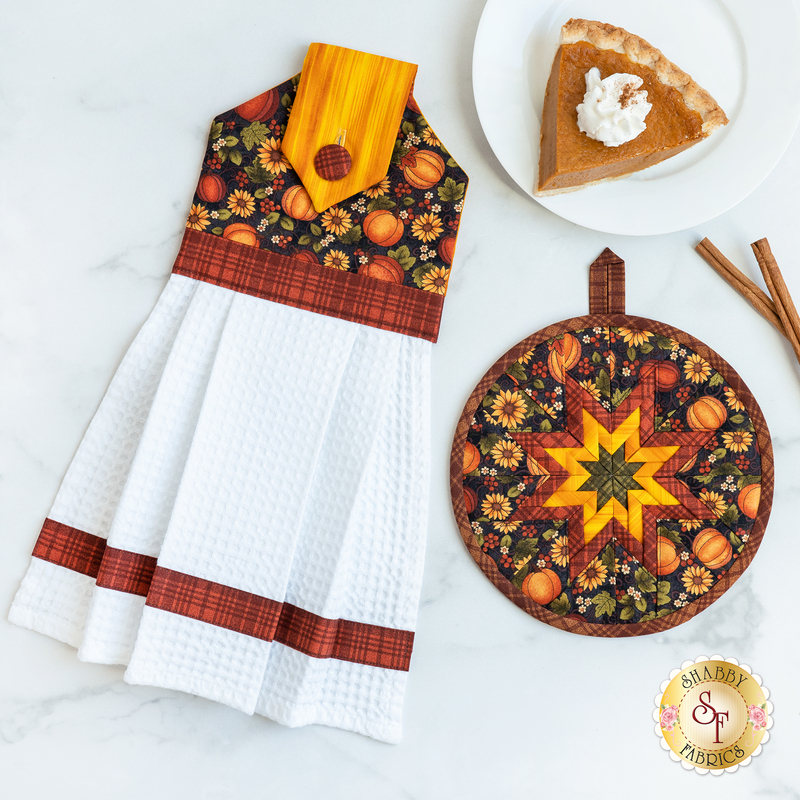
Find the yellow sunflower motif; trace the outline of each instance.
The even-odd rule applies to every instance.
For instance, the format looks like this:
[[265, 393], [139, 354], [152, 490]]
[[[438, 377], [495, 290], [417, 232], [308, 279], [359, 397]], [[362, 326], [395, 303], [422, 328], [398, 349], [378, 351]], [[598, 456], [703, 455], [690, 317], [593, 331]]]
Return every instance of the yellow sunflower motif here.
[[515, 468], [521, 462], [524, 452], [515, 442], [508, 440], [501, 440], [490, 450], [490, 455], [497, 464], [503, 468]]
[[509, 534], [513, 532], [518, 528], [520, 524], [519, 522], [504, 521], [502, 522], [494, 522], [494, 528], [499, 532], [505, 534]]
[[652, 333], [641, 330], [634, 330], [623, 327], [618, 328], [618, 334], [623, 337], [624, 342], [634, 347], [637, 347], [646, 342], [647, 342], [652, 335]]
[[390, 182], [388, 178], [385, 178], [364, 190], [363, 192], [368, 198], [373, 199], [387, 194], [390, 188]]
[[704, 523], [702, 520], [693, 519], [691, 520], [684, 520], [682, 519], [678, 521], [683, 531], [689, 531], [696, 530], [702, 527]]
[[336, 236], [340, 236], [348, 232], [353, 226], [352, 219], [350, 213], [343, 209], [337, 206], [333, 206], [325, 211], [321, 220], [322, 227]]
[[516, 428], [525, 419], [526, 409], [526, 405], [518, 391], [500, 390], [493, 401], [491, 409], [491, 414], [503, 427], [512, 428]]
[[737, 453], [746, 451], [751, 445], [753, 438], [751, 433], [744, 431], [739, 430], [731, 432], [726, 432], [722, 433], [722, 442], [725, 447], [731, 451]]
[[569, 560], [568, 543], [568, 537], [563, 535], [555, 538], [552, 543], [550, 553], [552, 561], [557, 565], [563, 567], [567, 566]]
[[260, 144], [257, 153], [258, 159], [263, 167], [274, 174], [285, 173], [291, 166], [281, 149], [281, 139], [276, 139], [271, 137]]
[[253, 196], [245, 190], [236, 189], [228, 198], [227, 203], [228, 208], [232, 213], [245, 218], [250, 216], [254, 213], [255, 207], [255, 201]]
[[704, 567], [695, 565], [687, 568], [681, 578], [685, 588], [690, 594], [699, 595], [706, 593], [714, 582], [712, 573]]
[[601, 393], [595, 382], [591, 380], [584, 380], [579, 383], [580, 387], [582, 388], [596, 400], [599, 402], [601, 399]]
[[342, 251], [336, 250], [332, 250], [325, 254], [323, 261], [325, 266], [340, 270], [347, 270], [350, 265], [348, 255]]
[[509, 516], [512, 510], [510, 502], [507, 497], [499, 493], [489, 493], [483, 501], [481, 508], [483, 515], [493, 520], [502, 520]]
[[428, 127], [423, 130], [422, 134], [422, 138], [425, 143], [431, 146], [436, 147], [440, 147], [441, 143], [431, 128]]
[[684, 365], [684, 371], [686, 378], [691, 380], [694, 383], [702, 383], [706, 381], [711, 374], [712, 370], [710, 364], [697, 354], [693, 354], [688, 356]]
[[535, 351], [536, 350], [529, 350], [518, 358], [518, 362], [523, 365], [528, 363], [531, 359]]
[[422, 289], [434, 293], [444, 295], [446, 292], [449, 270], [443, 267], [436, 267], [422, 276]]
[[741, 402], [733, 389], [729, 387], [725, 387], [724, 392], [726, 403], [731, 410], [736, 411], [740, 411], [744, 409], [744, 406]]
[[210, 217], [206, 207], [201, 204], [192, 204], [189, 216], [187, 220], [186, 227], [197, 231], [203, 231], [210, 223]]
[[585, 570], [578, 575], [577, 582], [581, 589], [585, 591], [591, 591], [604, 583], [607, 577], [607, 568], [600, 562], [598, 558], [594, 558], [588, 565]]
[[439, 237], [444, 229], [440, 219], [437, 215], [432, 212], [422, 214], [414, 219], [411, 225], [411, 235], [424, 242], [428, 242], [433, 241]]
[[720, 517], [724, 514], [728, 507], [722, 495], [717, 492], [704, 489], [700, 491], [699, 499], [704, 502], [717, 517]]

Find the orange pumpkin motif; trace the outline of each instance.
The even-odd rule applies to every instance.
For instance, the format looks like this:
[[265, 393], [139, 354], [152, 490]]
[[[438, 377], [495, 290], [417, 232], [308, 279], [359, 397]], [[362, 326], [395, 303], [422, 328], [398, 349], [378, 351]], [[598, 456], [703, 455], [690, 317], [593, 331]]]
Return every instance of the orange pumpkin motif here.
[[456, 237], [451, 235], [452, 236], [446, 236], [441, 239], [437, 247], [437, 251], [440, 258], [448, 265], [452, 264], [456, 242]]
[[541, 605], [547, 605], [560, 595], [562, 590], [562, 586], [558, 576], [552, 569], [544, 569], [540, 571], [531, 573], [526, 576], [522, 584], [522, 592], [530, 598]]
[[746, 486], [741, 490], [737, 499], [737, 503], [743, 514], [751, 519], [755, 519], [760, 502], [761, 492], [761, 483], [754, 483]]
[[464, 498], [466, 513], [471, 514], [476, 509], [478, 502], [478, 497], [476, 492], [470, 487], [465, 485], [464, 488]]
[[581, 348], [578, 338], [566, 332], [562, 338], [556, 339], [549, 345], [550, 350], [548, 358], [548, 367], [551, 374], [558, 382], [564, 382], [566, 372], [577, 364], [580, 358]]
[[243, 118], [251, 122], [258, 120], [263, 121], [274, 115], [280, 101], [280, 97], [275, 87], [242, 104], [235, 109], [236, 113]]
[[200, 198], [206, 202], [215, 203], [221, 201], [225, 196], [227, 192], [226, 184], [218, 175], [210, 173], [202, 174], [197, 187], [197, 193]]
[[302, 185], [298, 184], [289, 188], [284, 194], [281, 200], [281, 205], [286, 214], [294, 219], [302, 221], [309, 221], [318, 217], [318, 212], [314, 209], [311, 197]]
[[705, 430], [717, 430], [727, 419], [727, 411], [722, 402], [715, 398], [711, 397], [702, 397], [692, 404], [687, 411], [686, 419], [691, 429], [696, 431]]
[[467, 474], [472, 472], [479, 467], [480, 460], [480, 453], [477, 447], [470, 442], [466, 442], [464, 454], [463, 473]]
[[374, 278], [399, 284], [403, 283], [405, 274], [401, 265], [393, 258], [379, 254], [373, 256], [369, 262], [360, 266], [358, 272], [361, 274]]
[[417, 150], [413, 148], [401, 161], [405, 179], [412, 186], [418, 189], [426, 189], [430, 188], [439, 182], [445, 172], [445, 163], [441, 156], [431, 150]]
[[656, 385], [659, 391], [669, 391], [677, 385], [681, 377], [680, 371], [676, 364], [668, 360], [658, 360], [654, 359], [644, 363], [640, 370], [640, 378], [643, 379], [654, 372], [655, 374]]
[[404, 233], [404, 221], [387, 209], [379, 209], [368, 214], [363, 223], [363, 232], [372, 243], [381, 246], [390, 246], [398, 242]]
[[727, 538], [718, 530], [711, 528], [706, 528], [697, 535], [692, 546], [693, 553], [707, 568], [716, 569], [723, 566], [730, 560], [732, 553], [732, 548]]
[[234, 223], [227, 226], [223, 232], [223, 238], [231, 240], [249, 246], [257, 246], [258, 242], [258, 238], [256, 230], [251, 226], [244, 223]]
[[680, 563], [680, 560], [673, 542], [667, 538], [662, 536], [657, 536], [657, 575], [666, 575], [674, 572]]
[[299, 250], [291, 256], [296, 260], [305, 262], [313, 264], [320, 264], [318, 257], [311, 250], [307, 250]]

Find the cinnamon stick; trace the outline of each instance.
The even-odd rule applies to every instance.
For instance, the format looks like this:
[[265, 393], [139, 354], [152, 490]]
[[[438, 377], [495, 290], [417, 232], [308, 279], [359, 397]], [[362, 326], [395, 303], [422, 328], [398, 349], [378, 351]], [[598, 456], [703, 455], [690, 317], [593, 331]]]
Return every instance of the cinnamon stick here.
[[774, 300], [777, 312], [785, 330], [785, 334], [800, 362], [800, 319], [780, 270], [766, 238], [762, 238], [751, 245], [768, 288]]
[[695, 249], [720, 276], [750, 302], [753, 307], [783, 335], [788, 337], [783, 323], [777, 311], [776, 303], [719, 251], [708, 238], [704, 238]]

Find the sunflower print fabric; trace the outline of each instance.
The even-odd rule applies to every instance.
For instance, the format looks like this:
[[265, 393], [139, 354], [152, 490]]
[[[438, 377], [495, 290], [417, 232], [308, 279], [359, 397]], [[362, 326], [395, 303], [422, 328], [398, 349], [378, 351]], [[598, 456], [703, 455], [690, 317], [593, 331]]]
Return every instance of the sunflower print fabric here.
[[408, 101], [398, 133], [388, 173], [380, 182], [319, 214], [280, 147], [300, 78], [296, 77], [214, 119], [202, 171], [186, 227], [325, 266], [335, 270], [349, 271], [443, 295], [446, 291], [468, 179], [430, 127], [411, 96]]
[[753, 419], [738, 392], [701, 355], [671, 337], [634, 327], [597, 326], [568, 331], [541, 342], [513, 362], [488, 390], [471, 419], [464, 452], [463, 487], [465, 505], [475, 544], [494, 562], [498, 574], [532, 600], [556, 614], [594, 625], [626, 625], [654, 620], [674, 613], [705, 597], [746, 551], [759, 509], [763, 466]]

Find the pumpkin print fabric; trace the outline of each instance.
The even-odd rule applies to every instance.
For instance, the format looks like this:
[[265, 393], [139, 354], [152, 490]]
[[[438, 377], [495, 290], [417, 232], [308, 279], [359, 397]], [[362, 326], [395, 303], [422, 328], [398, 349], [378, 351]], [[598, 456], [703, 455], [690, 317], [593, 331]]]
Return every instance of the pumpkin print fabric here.
[[280, 147], [300, 79], [299, 75], [217, 118], [213, 121], [203, 168], [187, 222], [188, 228], [334, 269], [348, 271], [441, 295], [445, 295], [468, 178], [433, 132], [411, 96], [405, 109], [387, 175], [380, 182], [318, 214], [309, 196]]
[[580, 633], [607, 636], [632, 635], [670, 628], [706, 607], [739, 576], [759, 545], [771, 504], [772, 462], [768, 431], [754, 399], [733, 370], [718, 356], [688, 335], [657, 322], [618, 315], [593, 315], [557, 325], [526, 339], [492, 369], [472, 395], [461, 421], [453, 451], [452, 484], [455, 510], [465, 542], [487, 576], [523, 609], [551, 624]]

